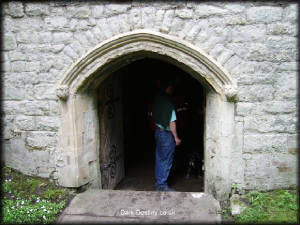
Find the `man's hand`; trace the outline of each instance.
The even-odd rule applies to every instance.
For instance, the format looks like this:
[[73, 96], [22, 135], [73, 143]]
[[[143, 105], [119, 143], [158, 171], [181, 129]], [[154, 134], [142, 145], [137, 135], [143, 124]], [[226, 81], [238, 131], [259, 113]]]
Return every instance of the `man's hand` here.
[[170, 124], [170, 129], [174, 137], [176, 144], [176, 146], [181, 144], [181, 139], [178, 138], [176, 130], [176, 124], [174, 120], [173, 122], [170, 122], [169, 126]]
[[177, 136], [175, 139], [176, 145], [177, 146], [181, 144], [181, 138], [180, 140]]

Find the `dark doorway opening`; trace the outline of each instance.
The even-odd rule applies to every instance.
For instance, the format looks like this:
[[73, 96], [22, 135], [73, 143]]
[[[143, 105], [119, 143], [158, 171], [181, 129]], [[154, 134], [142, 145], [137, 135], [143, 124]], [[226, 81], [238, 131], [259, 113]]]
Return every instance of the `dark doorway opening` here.
[[[115, 189], [124, 190], [153, 191], [155, 187], [154, 167], [155, 163], [155, 143], [153, 130], [149, 118], [148, 106], [157, 90], [158, 79], [167, 74], [174, 76], [176, 85], [175, 91], [173, 96], [177, 109], [177, 129], [179, 136], [182, 140], [182, 144], [176, 147], [173, 165], [168, 180], [169, 185], [177, 191], [196, 192], [204, 191], [204, 171], [202, 171], [202, 162], [204, 158], [204, 144], [203, 139], [204, 135], [205, 89], [200, 83], [188, 74], [174, 65], [155, 59], [146, 58], [134, 62], [126, 66], [121, 69], [123, 97], [124, 146], [125, 178], [119, 183]], [[197, 152], [197, 154], [201, 169], [199, 177], [199, 171], [191, 167], [190, 163], [193, 152]], [[186, 177], [189, 167], [192, 168], [188, 180]]]

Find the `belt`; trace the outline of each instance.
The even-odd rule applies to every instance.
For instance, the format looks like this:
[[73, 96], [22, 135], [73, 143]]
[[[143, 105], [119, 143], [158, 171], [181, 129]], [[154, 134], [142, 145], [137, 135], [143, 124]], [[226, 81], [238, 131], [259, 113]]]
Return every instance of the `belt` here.
[[171, 131], [161, 128], [157, 126], [156, 127], [156, 128], [162, 131], [167, 132], [171, 132]]

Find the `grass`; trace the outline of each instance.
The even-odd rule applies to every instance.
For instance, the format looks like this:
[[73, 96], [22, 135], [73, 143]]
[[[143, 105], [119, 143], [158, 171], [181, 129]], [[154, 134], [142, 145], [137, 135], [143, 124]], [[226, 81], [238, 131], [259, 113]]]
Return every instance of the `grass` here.
[[276, 190], [262, 193], [254, 190], [250, 192], [246, 195], [249, 201], [249, 207], [241, 214], [236, 216], [236, 221], [239, 223], [295, 223], [296, 225], [298, 218], [298, 190], [281, 190]]
[[7, 224], [26, 223], [34, 224], [35, 223], [41, 223], [45, 224], [50, 223], [54, 223], [57, 219], [59, 215], [66, 206], [69, 201], [73, 198], [75, 194], [72, 190], [60, 187], [57, 186], [46, 179], [29, 176], [27, 176], [9, 167], [3, 167], [2, 169], [2, 197], [1, 201], [2, 209], [2, 214], [1, 223]]
[[256, 190], [251, 191], [246, 194], [243, 199], [246, 201], [243, 201], [247, 204], [247, 208], [240, 214], [233, 217], [231, 215], [231, 210], [228, 203], [226, 204], [221, 204], [222, 208], [221, 212], [223, 221], [238, 224], [263, 224], [267, 223], [272, 224], [276, 223], [293, 224], [299, 224], [298, 217], [299, 208], [298, 203], [298, 188], [297, 188], [291, 190], [283, 189], [276, 190], [264, 192], [260, 192]]

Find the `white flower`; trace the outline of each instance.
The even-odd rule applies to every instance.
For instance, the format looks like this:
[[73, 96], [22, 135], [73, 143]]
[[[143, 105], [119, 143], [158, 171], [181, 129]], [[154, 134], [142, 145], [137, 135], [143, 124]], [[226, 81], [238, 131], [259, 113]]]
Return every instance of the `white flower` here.
[[44, 209], [42, 210], [45, 212], [48, 210]]
[[39, 202], [39, 199], [36, 201]]
[[40, 208], [44, 209], [46, 207], [44, 205]]
[[43, 216], [43, 219], [46, 220], [46, 218], [47, 217]]
[[24, 201], [22, 201], [21, 204], [24, 204]]

